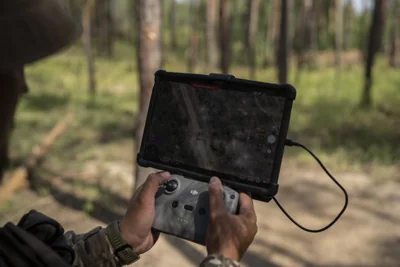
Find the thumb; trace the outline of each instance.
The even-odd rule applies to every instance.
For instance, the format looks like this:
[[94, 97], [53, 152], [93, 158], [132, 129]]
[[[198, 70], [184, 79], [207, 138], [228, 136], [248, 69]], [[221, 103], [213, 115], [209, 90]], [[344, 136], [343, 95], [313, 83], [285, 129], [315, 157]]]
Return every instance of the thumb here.
[[210, 180], [209, 184], [209, 188], [210, 208], [210, 217], [213, 218], [222, 213], [225, 212], [225, 207], [223, 197], [223, 187], [221, 181], [216, 177], [212, 177]]
[[157, 172], [159, 173], [154, 173], [150, 175], [144, 183], [138, 194], [140, 198], [142, 198], [146, 204], [146, 202], [152, 204], [155, 200], [154, 198], [159, 188], [159, 186], [163, 184], [168, 181], [168, 180], [171, 176], [169, 172]]

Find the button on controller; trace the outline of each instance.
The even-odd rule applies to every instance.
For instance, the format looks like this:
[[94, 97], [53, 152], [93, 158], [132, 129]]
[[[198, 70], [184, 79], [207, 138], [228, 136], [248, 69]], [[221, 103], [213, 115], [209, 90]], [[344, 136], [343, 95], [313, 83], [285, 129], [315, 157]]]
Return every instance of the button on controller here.
[[195, 208], [193, 206], [189, 205], [185, 205], [184, 208], [185, 209], [189, 211], [191, 211]]

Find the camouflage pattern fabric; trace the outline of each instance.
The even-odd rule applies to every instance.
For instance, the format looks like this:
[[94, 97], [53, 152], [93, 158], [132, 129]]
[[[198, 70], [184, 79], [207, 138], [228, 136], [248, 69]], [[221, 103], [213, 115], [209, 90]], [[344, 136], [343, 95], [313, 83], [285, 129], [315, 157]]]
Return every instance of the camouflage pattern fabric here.
[[[76, 254], [72, 267], [119, 267], [123, 266], [118, 260], [114, 254], [105, 232], [105, 228], [98, 227], [85, 234], [78, 235], [71, 231], [65, 233], [65, 236], [69, 245], [73, 248]], [[200, 264], [200, 267], [240, 267], [239, 263], [218, 254], [208, 255]]]
[[115, 267], [123, 266], [118, 261], [117, 257], [113, 254], [112, 248], [108, 241], [105, 231], [105, 228], [98, 227], [85, 234], [76, 235], [73, 231], [69, 231], [65, 233], [65, 236], [69, 245], [72, 247], [75, 252], [75, 258], [72, 267]]

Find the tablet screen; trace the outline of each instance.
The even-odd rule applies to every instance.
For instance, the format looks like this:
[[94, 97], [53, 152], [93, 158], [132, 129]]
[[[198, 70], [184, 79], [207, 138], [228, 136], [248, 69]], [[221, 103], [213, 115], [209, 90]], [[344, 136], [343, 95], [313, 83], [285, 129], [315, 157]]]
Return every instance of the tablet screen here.
[[168, 81], [161, 81], [157, 92], [154, 97], [154, 105], [148, 129], [144, 152], [144, 159], [178, 168], [193, 170], [206, 170], [227, 175], [251, 182], [260, 183], [266, 183], [270, 182], [286, 97], [268, 95], [268, 92], [258, 92], [250, 91], [245, 88], [232, 90], [223, 89], [213, 85], [190, 83], [183, 83]]

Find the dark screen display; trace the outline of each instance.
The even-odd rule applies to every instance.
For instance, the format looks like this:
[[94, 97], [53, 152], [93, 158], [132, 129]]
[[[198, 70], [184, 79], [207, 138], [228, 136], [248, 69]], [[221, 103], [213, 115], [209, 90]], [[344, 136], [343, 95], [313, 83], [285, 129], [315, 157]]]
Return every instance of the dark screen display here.
[[259, 183], [269, 183], [275, 155], [285, 102], [285, 97], [271, 96], [266, 92], [246, 92], [245, 88], [236, 91], [201, 85], [162, 81], [154, 101], [154, 109], [148, 131], [148, 138], [145, 147], [144, 155], [146, 159], [175, 167], [189, 169], [193, 167], [231, 175], [247, 181]]

